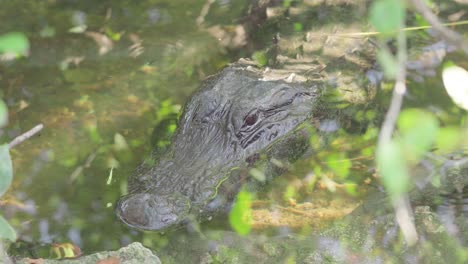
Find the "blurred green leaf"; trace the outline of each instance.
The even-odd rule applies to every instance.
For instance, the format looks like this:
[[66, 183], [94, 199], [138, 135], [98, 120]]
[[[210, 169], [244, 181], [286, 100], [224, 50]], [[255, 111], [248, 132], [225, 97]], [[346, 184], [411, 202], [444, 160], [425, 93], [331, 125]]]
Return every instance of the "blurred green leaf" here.
[[283, 7], [286, 7], [287, 8], [291, 6], [293, 0], [284, 0], [283, 3]]
[[430, 22], [429, 24], [420, 14], [416, 13], [415, 15], [414, 13], [415, 24], [419, 26], [430, 26]]
[[98, 143], [102, 142], [102, 139], [97, 128], [97, 126], [95, 123], [91, 122], [88, 123], [84, 125], [86, 126], [84, 127], [91, 139], [93, 143]]
[[159, 122], [165, 119], [170, 118], [178, 119], [178, 117], [181, 111], [181, 105], [177, 104], [175, 104], [170, 100], [169, 99], [161, 102], [161, 104], [156, 114], [156, 118], [158, 122]]
[[59, 259], [76, 258], [82, 254], [81, 249], [77, 246], [71, 243], [54, 243], [53, 245], [52, 243], [50, 250], [51, 254], [50, 255], [54, 257], [52, 258]]
[[342, 178], [346, 178], [347, 177], [349, 173], [349, 169], [351, 168], [352, 164], [352, 162], [348, 159], [346, 157], [343, 153], [332, 153], [334, 154], [330, 154], [327, 158], [327, 164], [329, 168], [333, 170], [336, 174], [338, 176]]
[[25, 35], [23, 33], [17, 32], [11, 32], [13, 33], [9, 33], [2, 35], [0, 35], [0, 53], [12, 53], [18, 55], [24, 55], [28, 54], [29, 50], [29, 42]]
[[252, 177], [258, 181], [263, 182], [265, 182], [266, 178], [266, 177], [263, 171], [259, 169], [255, 168], [251, 168], [253, 169], [250, 169], [249, 173]]
[[265, 52], [261, 51], [257, 51], [253, 53], [252, 58], [253, 60], [259, 64], [259, 65], [264, 66], [268, 63], [268, 58]]
[[86, 25], [79, 25], [74, 27], [73, 27], [68, 30], [68, 32], [73, 33], [79, 33], [77, 34], [84, 33], [86, 31], [87, 27]]
[[0, 145], [0, 198], [6, 192], [10, 185], [12, 180], [13, 174], [13, 170], [11, 157], [10, 156], [8, 144], [2, 144], [4, 145]]
[[384, 185], [389, 193], [391, 197], [397, 197], [404, 193], [408, 190], [409, 184], [409, 176], [407, 171], [407, 167], [401, 146], [398, 142], [394, 141], [390, 141], [382, 146], [377, 151], [377, 163], [379, 171], [382, 176], [382, 180]]
[[15, 242], [17, 238], [16, 232], [15, 231], [4, 217], [0, 215], [0, 239], [7, 239], [13, 242]]
[[115, 133], [114, 136], [114, 150], [118, 151], [122, 151], [130, 149], [129, 148], [129, 147], [124, 136], [123, 136], [119, 133]]
[[404, 24], [405, 14], [405, 9], [403, 1], [399, 0], [378, 0], [373, 3], [370, 10], [370, 21], [377, 31], [386, 34], [395, 34], [398, 30], [402, 28]]
[[8, 122], [8, 110], [6, 105], [1, 99], [0, 101], [0, 127], [1, 127], [5, 126]]
[[303, 25], [300, 23], [294, 23], [294, 31], [297, 32], [301, 32], [303, 29]]
[[114, 32], [111, 28], [107, 27], [106, 26], [105, 31], [106, 35], [110, 38], [115, 41], [119, 41], [121, 39], [122, 35], [120, 32]]
[[431, 113], [416, 109], [407, 109], [402, 112], [399, 117], [398, 124], [405, 153], [404, 157], [412, 161], [419, 161], [423, 154], [425, 154], [431, 147], [436, 137], [439, 125], [438, 126], [438, 121]]
[[290, 185], [288, 185], [284, 193], [283, 194], [283, 198], [285, 201], [289, 201], [289, 200], [294, 198], [297, 194], [296, 188], [294, 186]]
[[461, 138], [461, 131], [456, 127], [442, 127], [444, 128], [440, 128], [438, 132], [435, 140], [435, 144], [437, 147], [438, 151], [440, 151], [444, 153], [449, 153], [455, 150], [459, 145]]
[[358, 185], [356, 183], [348, 182], [349, 183], [345, 183], [345, 189], [347, 193], [353, 196], [357, 196], [359, 193], [357, 189]]
[[372, 110], [368, 110], [367, 112], [366, 110], [365, 116], [367, 120], [371, 121], [376, 119], [377, 115], [376, 111]]
[[396, 59], [388, 50], [382, 49], [378, 51], [377, 55], [377, 59], [384, 71], [385, 76], [390, 79], [395, 79], [397, 74], [398, 68], [398, 64]]
[[234, 205], [230, 212], [229, 216], [229, 220], [232, 227], [237, 233], [244, 236], [248, 234], [251, 230], [252, 218], [252, 212], [251, 207], [252, 195], [246, 190], [242, 189], [238, 194], [235, 201]]

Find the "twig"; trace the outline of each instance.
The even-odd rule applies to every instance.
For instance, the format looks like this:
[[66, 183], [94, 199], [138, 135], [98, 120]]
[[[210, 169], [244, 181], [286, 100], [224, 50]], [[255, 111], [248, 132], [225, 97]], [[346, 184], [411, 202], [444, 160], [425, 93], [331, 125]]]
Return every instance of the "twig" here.
[[[398, 65], [398, 71], [389, 109], [387, 112], [380, 132], [377, 146], [379, 150], [391, 142], [393, 133], [397, 119], [399, 115], [403, 100], [403, 97], [406, 91], [406, 86], [405, 82], [406, 78], [406, 67], [405, 67], [407, 59], [406, 48], [406, 37], [404, 32], [400, 31], [397, 37], [398, 51], [397, 57]], [[396, 219], [401, 229], [406, 241], [410, 246], [417, 242], [418, 238], [415, 225], [413, 221], [413, 214], [408, 202], [409, 200], [407, 194], [403, 194], [398, 197], [393, 199], [393, 204], [396, 214]]]
[[401, 229], [402, 232], [408, 245], [413, 245], [418, 241], [418, 237], [414, 223], [414, 219], [410, 204], [407, 195], [403, 195], [399, 197], [394, 199], [393, 200], [393, 205], [395, 209], [395, 214], [396, 220]]
[[37, 125], [28, 131], [18, 136], [9, 143], [9, 149], [10, 149], [26, 140], [34, 135], [44, 128], [43, 124], [39, 124]]
[[[325, 36], [330, 37], [360, 37], [373, 36], [382, 34], [381, 32], [375, 31], [371, 31], [369, 32], [361, 32], [339, 33], [334, 33], [328, 34], [324, 33], [316, 34], [309, 33], [307, 38], [321, 38]], [[399, 30], [404, 32], [413, 31], [427, 29], [431, 29], [434, 27], [431, 25], [426, 25], [428, 26], [423, 26], [407, 27]], [[455, 26], [468, 25], [468, 20], [463, 20], [465, 21], [461, 21], [446, 23], [440, 24], [443, 26]]]
[[88, 156], [84, 164], [80, 165], [77, 167], [76, 168], [69, 177], [69, 183], [71, 183], [75, 181], [85, 168], [89, 168], [96, 157], [97, 155], [98, 150], [96, 150]]
[[202, 9], [199, 16], [197, 17], [196, 22], [198, 26], [201, 26], [204, 22], [205, 18], [207, 15], [209, 11], [211, 6], [215, 1], [216, 0], [207, 0], [202, 8]]
[[378, 148], [380, 148], [391, 141], [392, 136], [397, 119], [399, 115], [403, 100], [403, 97], [406, 92], [406, 86], [405, 82], [406, 78], [406, 66], [405, 68], [407, 58], [406, 51], [406, 39], [403, 32], [399, 32], [397, 40], [398, 42], [398, 60], [399, 70], [397, 74], [390, 105], [389, 109], [386, 114], [379, 136], [378, 144]]
[[461, 35], [454, 31], [445, 27], [440, 22], [436, 15], [432, 13], [430, 9], [420, 0], [408, 0], [413, 5], [414, 9], [418, 12], [424, 17], [426, 21], [430, 23], [435, 31], [447, 42], [452, 45], [462, 50], [468, 55], [468, 46]]

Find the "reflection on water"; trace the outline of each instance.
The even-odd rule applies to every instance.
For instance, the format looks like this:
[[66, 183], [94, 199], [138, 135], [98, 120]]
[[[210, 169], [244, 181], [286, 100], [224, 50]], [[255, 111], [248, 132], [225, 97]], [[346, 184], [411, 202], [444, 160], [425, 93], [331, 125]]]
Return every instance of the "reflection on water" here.
[[[305, 32], [354, 32], [366, 30], [365, 11], [361, 7], [350, 13], [349, 4], [338, 3], [334, 6], [306, 4], [295, 4], [283, 15], [281, 5], [261, 6], [253, 9], [249, 1], [216, 1], [208, 7], [206, 1], [192, 1], [188, 4], [179, 1], [143, 1], [126, 6], [125, 1], [108, 3], [91, 1], [65, 2], [8, 1], [2, 4], [3, 31], [14, 29], [26, 33], [32, 44], [31, 56], [17, 61], [0, 64], [0, 91], [9, 108], [10, 123], [0, 136], [6, 142], [39, 123], [46, 125], [42, 133], [12, 149], [15, 182], [2, 204], [2, 214], [8, 218], [19, 234], [18, 254], [48, 257], [41, 249], [54, 242], [74, 242], [86, 253], [117, 248], [136, 240], [156, 250], [162, 259], [176, 263], [196, 259], [204, 263], [238, 260], [242, 262], [271, 260], [276, 262], [298, 260], [313, 263], [324, 261], [382, 263], [389, 260], [412, 261], [432, 260], [431, 250], [439, 254], [437, 261], [467, 243], [466, 174], [459, 173], [457, 190], [442, 195], [439, 201], [426, 202], [433, 193], [423, 193], [414, 208], [424, 252], [413, 249], [403, 250], [393, 211], [385, 206], [385, 195], [376, 188], [374, 164], [372, 160], [379, 121], [388, 101], [383, 95], [378, 95], [375, 104], [367, 101], [375, 96], [375, 89], [359, 95], [349, 92], [346, 99], [359, 105], [358, 111], [336, 102], [341, 118], [322, 115], [318, 130], [335, 136], [311, 138], [317, 144], [313, 156], [298, 163], [288, 174], [278, 178], [260, 194], [254, 204], [254, 233], [244, 238], [232, 232], [223, 215], [208, 223], [194, 224], [186, 228], [163, 234], [131, 230], [116, 219], [113, 209], [115, 201], [126, 192], [127, 177], [150, 152], [152, 128], [170, 119], [205, 77], [214, 73], [227, 63], [254, 53], [269, 62], [278, 52], [290, 56], [300, 53], [295, 59], [313, 68], [318, 81], [324, 81], [324, 68], [332, 85], [346, 91], [360, 91], [369, 72], [375, 72], [372, 47], [367, 40], [335, 38], [311, 34], [293, 34], [299, 22]], [[462, 113], [450, 107], [451, 103], [440, 89], [440, 82], [431, 78], [431, 82], [410, 87], [408, 105], [436, 107], [449, 125], [459, 125]], [[349, 181], [340, 180], [338, 167], [322, 164], [351, 159]], [[381, 78], [372, 73], [371, 84], [377, 85]], [[271, 17], [263, 17], [251, 10], [264, 10]], [[19, 5], [30, 12], [11, 12]], [[421, 71], [415, 71], [414, 76], [421, 80]], [[272, 40], [278, 31], [282, 38]], [[356, 206], [359, 210], [346, 217]], [[437, 247], [431, 241], [447, 246]], [[319, 179], [310, 175], [326, 175]], [[359, 53], [367, 49], [370, 54]]]

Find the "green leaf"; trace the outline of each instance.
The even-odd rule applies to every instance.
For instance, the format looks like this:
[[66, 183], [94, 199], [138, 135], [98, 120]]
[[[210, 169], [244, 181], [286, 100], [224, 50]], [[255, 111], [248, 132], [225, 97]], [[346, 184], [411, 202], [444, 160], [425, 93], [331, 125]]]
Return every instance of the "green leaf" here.
[[98, 143], [102, 142], [102, 139], [97, 128], [97, 125], [94, 123], [91, 122], [84, 125], [86, 126], [84, 127], [87, 131], [93, 143]]
[[0, 36], [0, 53], [11, 53], [19, 55], [25, 55], [28, 53], [29, 49], [29, 42], [25, 35], [23, 33], [17, 32], [11, 32], [13, 33], [8, 33]]
[[248, 234], [251, 230], [252, 218], [252, 212], [251, 207], [252, 195], [246, 190], [242, 189], [238, 194], [235, 201], [234, 205], [230, 212], [229, 216], [229, 220], [232, 228], [239, 234], [244, 236]]
[[394, 34], [403, 27], [404, 23], [405, 15], [405, 8], [403, 2], [400, 0], [378, 0], [373, 3], [370, 10], [370, 23], [374, 26], [376, 30], [387, 35]]
[[11, 226], [6, 219], [2, 218], [4, 217], [0, 215], [0, 239], [7, 239], [13, 242], [15, 242], [17, 238], [16, 232], [15, 231]]
[[292, 0], [284, 0], [283, 3], [283, 7], [287, 8], [291, 6], [292, 2]]
[[397, 74], [398, 68], [398, 63], [396, 59], [388, 50], [382, 49], [378, 51], [377, 55], [377, 59], [380, 65], [382, 66], [385, 76], [390, 79], [395, 79]]
[[263, 171], [259, 169], [255, 168], [251, 168], [253, 169], [250, 169], [249, 173], [252, 177], [258, 181], [263, 182], [267, 181], [266, 180], [266, 177]]
[[252, 56], [252, 59], [259, 64], [259, 65], [264, 66], [268, 63], [268, 58], [265, 52], [261, 51], [256, 51], [258, 52], [254, 52]]
[[120, 133], [116, 133], [114, 136], [114, 149], [117, 151], [121, 151], [128, 150], [129, 148], [129, 147], [124, 136], [123, 137]]
[[347, 193], [353, 196], [357, 196], [359, 193], [357, 189], [358, 185], [356, 183], [348, 182], [350, 183], [345, 183], [345, 189]]
[[7, 107], [3, 101], [1, 99], [0, 102], [0, 127], [1, 127], [5, 126], [8, 122], [8, 111]]
[[348, 159], [346, 157], [344, 153], [332, 153], [334, 154], [330, 154], [327, 158], [327, 164], [336, 174], [338, 176], [343, 179], [347, 177], [349, 173], [349, 170], [352, 166], [352, 162]]
[[294, 198], [297, 194], [296, 188], [294, 186], [290, 185], [288, 185], [284, 193], [283, 194], [283, 198], [286, 202], [287, 201]]
[[383, 183], [390, 195], [394, 198], [399, 196], [407, 191], [409, 187], [409, 177], [402, 149], [400, 143], [395, 141], [390, 141], [390, 142], [380, 147], [377, 151], [377, 163], [382, 179]]
[[401, 113], [397, 124], [401, 134], [402, 143], [404, 144], [405, 155], [403, 156], [412, 161], [417, 162], [431, 147], [436, 137], [439, 128], [438, 121], [431, 113], [416, 109], [407, 109]]
[[459, 145], [462, 138], [461, 130], [459, 128], [455, 127], [442, 127], [444, 128], [440, 128], [438, 132], [435, 140], [435, 144], [438, 150], [442, 152], [443, 153], [449, 153], [457, 149], [460, 145]]
[[0, 145], [0, 198], [6, 192], [10, 185], [12, 180], [13, 174], [13, 170], [11, 157], [10, 156], [8, 144], [2, 144], [4, 145]]
[[294, 23], [294, 30], [295, 32], [299, 32], [303, 31], [303, 25], [300, 23]]
[[87, 27], [86, 25], [79, 25], [74, 27], [73, 27], [68, 30], [68, 32], [73, 33], [84, 33], [86, 31]]

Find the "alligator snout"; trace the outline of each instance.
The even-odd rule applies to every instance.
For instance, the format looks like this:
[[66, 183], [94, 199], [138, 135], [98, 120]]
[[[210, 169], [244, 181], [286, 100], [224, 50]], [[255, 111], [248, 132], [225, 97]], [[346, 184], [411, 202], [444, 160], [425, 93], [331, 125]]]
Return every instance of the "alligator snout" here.
[[148, 193], [138, 193], [125, 196], [120, 199], [117, 205], [116, 210], [117, 216], [126, 224], [134, 228], [145, 230], [161, 230], [178, 224], [184, 221], [189, 213], [190, 207], [189, 199], [179, 194], [169, 194], [165, 195]]

